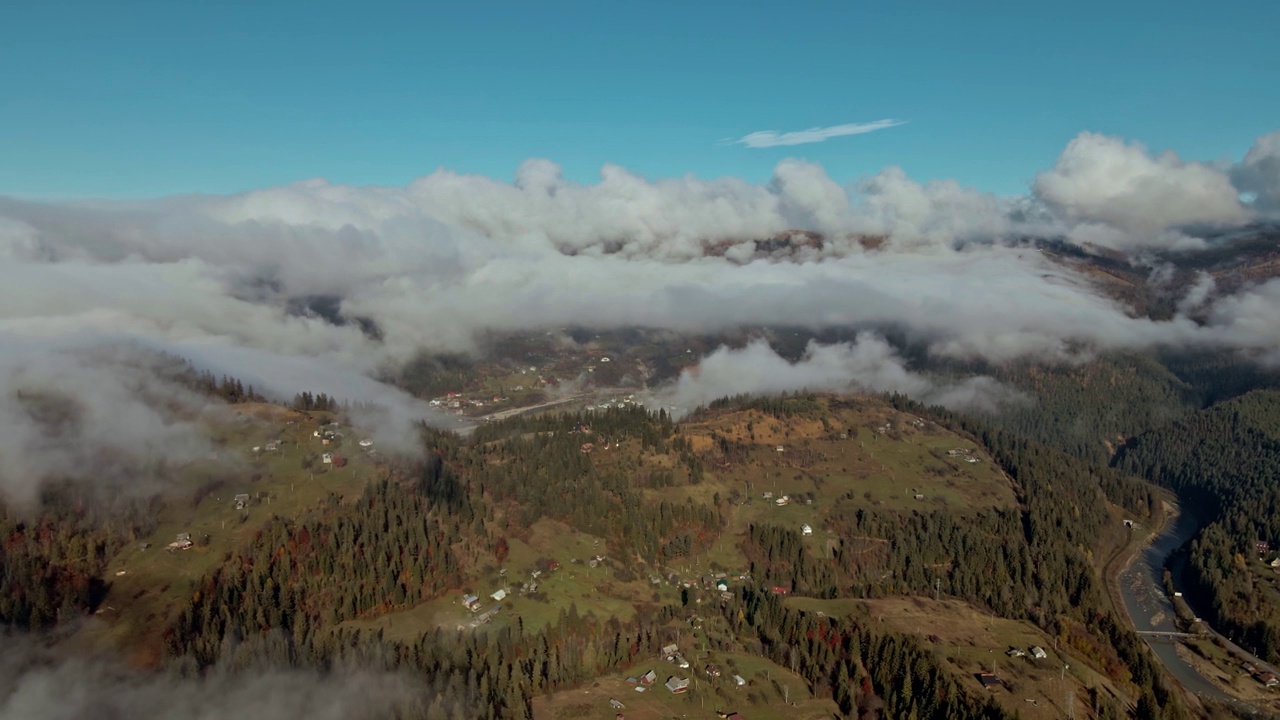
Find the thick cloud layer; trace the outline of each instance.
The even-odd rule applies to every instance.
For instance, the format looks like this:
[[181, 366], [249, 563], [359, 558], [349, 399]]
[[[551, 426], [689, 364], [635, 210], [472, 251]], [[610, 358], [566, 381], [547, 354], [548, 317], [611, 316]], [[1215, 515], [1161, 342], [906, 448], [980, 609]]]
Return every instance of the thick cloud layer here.
[[[1175, 293], [1181, 309], [1169, 320], [1148, 320], [1100, 291], [1089, 277], [1013, 240], [1026, 236], [1057, 237], [1137, 253], [1196, 245], [1184, 225], [1241, 223], [1275, 210], [1280, 178], [1276, 133], [1260, 139], [1240, 164], [1228, 171], [1091, 133], [1074, 139], [1026, 197], [1002, 198], [947, 181], [916, 182], [894, 167], [846, 188], [810, 162], [779, 162], [769, 183], [757, 186], [734, 178], [649, 180], [608, 165], [595, 185], [573, 184], [548, 160], [528, 160], [510, 182], [440, 170], [402, 187], [350, 187], [317, 180], [230, 196], [195, 196], [134, 203], [41, 204], [0, 199], [0, 424], [0, 474], [72, 473], [112, 444], [187, 452], [180, 423], [132, 408], [125, 396], [145, 380], [91, 353], [95, 343], [126, 341], [176, 354], [286, 398], [304, 389], [391, 407], [381, 416], [406, 439], [407, 419], [430, 416], [422, 404], [367, 378], [424, 350], [468, 350], [479, 332], [581, 326], [608, 328], [634, 325], [702, 333], [744, 326], [893, 328], [937, 356], [1005, 361], [1026, 356], [1061, 360], [1107, 349], [1140, 349], [1163, 345], [1228, 348], [1274, 362], [1280, 339], [1277, 281], [1228, 291], [1207, 280]], [[851, 347], [814, 348], [800, 365], [781, 367], [759, 347], [709, 358], [701, 378], [683, 381], [692, 396], [813, 386], [895, 389], [963, 404], [965, 388], [941, 388], [905, 370], [880, 342], [866, 339]], [[87, 424], [46, 434], [18, 395], [58, 385], [72, 389]], [[783, 381], [763, 381], [749, 369], [766, 366]]]

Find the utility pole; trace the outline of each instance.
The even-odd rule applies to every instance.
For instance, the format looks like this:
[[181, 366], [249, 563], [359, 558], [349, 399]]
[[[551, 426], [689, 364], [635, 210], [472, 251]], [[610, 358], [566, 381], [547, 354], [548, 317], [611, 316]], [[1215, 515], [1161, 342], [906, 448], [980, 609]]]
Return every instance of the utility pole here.
[[940, 578], [935, 578], [935, 602], [939, 601], [939, 596], [941, 580]]

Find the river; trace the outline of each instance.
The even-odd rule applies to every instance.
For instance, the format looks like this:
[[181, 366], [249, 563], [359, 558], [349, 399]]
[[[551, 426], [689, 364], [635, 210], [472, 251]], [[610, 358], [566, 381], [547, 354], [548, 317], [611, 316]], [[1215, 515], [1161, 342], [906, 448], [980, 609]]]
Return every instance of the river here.
[[[1166, 558], [1195, 535], [1200, 528], [1199, 520], [1191, 512], [1181, 512], [1166, 522], [1159, 535], [1119, 573], [1118, 590], [1134, 628], [1140, 632], [1177, 632], [1175, 609], [1163, 586], [1163, 571]], [[1177, 639], [1146, 635], [1142, 636], [1167, 670], [1181, 685], [1190, 691], [1206, 698], [1225, 702], [1252, 714], [1270, 716], [1222, 691], [1176, 653]]]

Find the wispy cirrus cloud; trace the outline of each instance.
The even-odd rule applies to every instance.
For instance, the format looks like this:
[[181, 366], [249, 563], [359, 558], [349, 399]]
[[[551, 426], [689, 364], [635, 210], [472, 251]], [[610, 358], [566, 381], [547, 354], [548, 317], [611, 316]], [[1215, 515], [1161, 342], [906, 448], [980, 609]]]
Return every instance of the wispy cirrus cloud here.
[[828, 139], [837, 137], [864, 134], [898, 126], [907, 122], [891, 119], [883, 119], [865, 123], [851, 123], [826, 127], [816, 127], [798, 131], [780, 132], [772, 130], [757, 131], [736, 139], [731, 138], [724, 140], [721, 144], [740, 144], [750, 148], [765, 148], [822, 142]]

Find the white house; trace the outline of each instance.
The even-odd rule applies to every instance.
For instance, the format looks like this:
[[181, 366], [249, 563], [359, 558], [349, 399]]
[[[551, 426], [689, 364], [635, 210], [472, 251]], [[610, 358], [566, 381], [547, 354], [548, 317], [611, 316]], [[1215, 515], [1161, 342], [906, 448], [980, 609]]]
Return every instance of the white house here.
[[333, 461], [333, 457], [331, 453], [324, 453], [322, 456], [322, 462], [326, 464], [331, 464]]
[[1043, 659], [1047, 658], [1047, 653], [1041, 646], [1036, 646], [1031, 648], [1030, 652], [1032, 657], [1036, 659]]
[[500, 589], [495, 592], [491, 594], [491, 598], [496, 601], [500, 601], [504, 599], [507, 594], [505, 589]]
[[677, 694], [686, 692], [690, 684], [690, 680], [678, 678], [672, 675], [665, 684], [665, 685], [668, 690], [674, 694]]
[[740, 687], [745, 686], [747, 682], [745, 678], [740, 675], [734, 674], [732, 678], [736, 686]]
[[373, 445], [373, 441], [370, 439], [363, 439], [358, 442], [358, 446], [367, 448]]
[[810, 525], [807, 524], [803, 524], [801, 530], [802, 528], [802, 535], [809, 536], [813, 534], [813, 531]]

